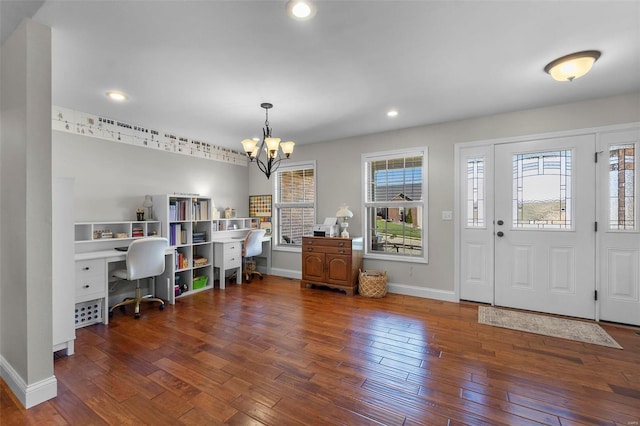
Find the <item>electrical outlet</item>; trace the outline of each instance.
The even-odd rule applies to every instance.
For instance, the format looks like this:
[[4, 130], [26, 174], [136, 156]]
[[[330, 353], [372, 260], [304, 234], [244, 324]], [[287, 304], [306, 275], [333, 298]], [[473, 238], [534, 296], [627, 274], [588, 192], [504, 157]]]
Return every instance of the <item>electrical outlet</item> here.
[[452, 211], [443, 211], [442, 214], [442, 220], [451, 220], [453, 219], [453, 215]]

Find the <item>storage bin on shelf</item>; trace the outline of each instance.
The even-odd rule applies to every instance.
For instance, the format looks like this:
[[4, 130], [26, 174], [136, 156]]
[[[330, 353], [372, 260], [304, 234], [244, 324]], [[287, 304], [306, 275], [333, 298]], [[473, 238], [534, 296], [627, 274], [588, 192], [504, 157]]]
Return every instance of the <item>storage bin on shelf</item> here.
[[358, 290], [359, 294], [365, 297], [376, 298], [384, 297], [387, 293], [387, 271], [371, 270], [364, 270], [366, 271], [359, 270], [359, 286]]
[[207, 285], [208, 280], [208, 276], [204, 275], [194, 278], [192, 285], [193, 290], [195, 290], [203, 288]]

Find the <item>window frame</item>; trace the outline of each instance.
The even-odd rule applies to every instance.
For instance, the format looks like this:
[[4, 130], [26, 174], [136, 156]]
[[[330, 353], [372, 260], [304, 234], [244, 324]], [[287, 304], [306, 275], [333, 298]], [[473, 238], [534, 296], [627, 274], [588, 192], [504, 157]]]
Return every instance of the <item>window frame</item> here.
[[[363, 213], [362, 230], [364, 249], [364, 258], [369, 259], [386, 260], [395, 262], [428, 263], [428, 170], [428, 146], [410, 148], [370, 153], [363, 153], [361, 157], [362, 197], [362, 203], [361, 207]], [[375, 228], [375, 224], [370, 223], [369, 209], [374, 208], [387, 207], [391, 205], [398, 207], [422, 207], [422, 256], [412, 256], [404, 254], [385, 254], [371, 251], [372, 237], [367, 230]], [[367, 200], [369, 184], [368, 178], [368, 169], [371, 162], [383, 160], [396, 160], [418, 156], [422, 156], [422, 199], [418, 201], [387, 201], [381, 202]]]
[[[314, 224], [317, 220], [317, 194], [318, 190], [317, 181], [317, 168], [315, 159], [310, 161], [289, 162], [285, 165], [280, 166], [273, 175], [275, 178], [272, 184], [273, 201], [272, 230], [272, 250], [291, 252], [301, 252], [302, 244], [280, 244], [280, 238], [279, 213], [281, 208], [302, 207], [313, 207]], [[284, 203], [280, 201], [280, 195], [278, 185], [281, 172], [289, 172], [297, 170], [307, 170], [312, 168], [313, 172], [314, 195], [313, 202], [297, 203]]]

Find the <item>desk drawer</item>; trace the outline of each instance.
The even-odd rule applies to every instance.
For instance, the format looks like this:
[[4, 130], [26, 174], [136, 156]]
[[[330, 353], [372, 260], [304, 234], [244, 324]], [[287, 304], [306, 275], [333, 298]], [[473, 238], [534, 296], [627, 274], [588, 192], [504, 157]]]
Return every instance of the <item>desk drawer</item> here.
[[106, 289], [106, 262], [102, 259], [98, 259], [94, 260], [75, 261], [75, 293], [76, 301], [87, 300], [87, 297], [96, 294], [100, 295], [97, 297], [103, 297]]
[[225, 257], [224, 262], [223, 269], [228, 269], [240, 267], [242, 263], [242, 257], [240, 252], [235, 253], [229, 254], [225, 253]]

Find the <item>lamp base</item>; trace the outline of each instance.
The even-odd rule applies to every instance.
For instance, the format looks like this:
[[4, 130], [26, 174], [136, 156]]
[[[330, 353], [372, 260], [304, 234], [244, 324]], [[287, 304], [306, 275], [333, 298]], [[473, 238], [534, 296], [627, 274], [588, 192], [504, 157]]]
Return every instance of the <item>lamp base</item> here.
[[342, 231], [341, 236], [341, 237], [345, 238], [349, 238], [350, 235], [349, 234], [346, 228]]

